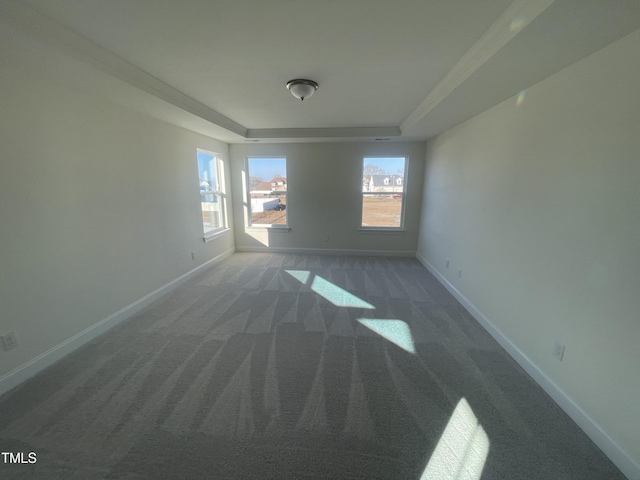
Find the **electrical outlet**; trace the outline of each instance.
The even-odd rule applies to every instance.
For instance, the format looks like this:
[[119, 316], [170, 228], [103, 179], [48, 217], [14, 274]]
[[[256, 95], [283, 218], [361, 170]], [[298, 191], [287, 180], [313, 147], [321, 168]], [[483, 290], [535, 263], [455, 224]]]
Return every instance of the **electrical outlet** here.
[[447, 269], [449, 269], [450, 264], [450, 260], [448, 259], [447, 258], [445, 264]]
[[462, 276], [462, 269], [458, 269], [458, 278], [461, 278]]
[[194, 251], [192, 251], [191, 254], [191, 259], [194, 260], [195, 260], [195, 256], [196, 256]]
[[560, 361], [564, 360], [563, 359], [565, 349], [565, 345], [557, 341], [556, 341], [553, 348], [553, 355]]
[[16, 332], [15, 331], [11, 332], [10, 332], [5, 335], [0, 337], [1, 341], [2, 341], [3, 349], [6, 351], [10, 350], [14, 348], [18, 345], [17, 340]]

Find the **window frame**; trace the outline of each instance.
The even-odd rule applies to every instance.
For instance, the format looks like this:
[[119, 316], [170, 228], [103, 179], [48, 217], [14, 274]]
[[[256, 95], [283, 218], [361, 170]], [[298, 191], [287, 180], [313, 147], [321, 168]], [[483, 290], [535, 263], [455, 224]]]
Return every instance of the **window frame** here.
[[[287, 157], [284, 155], [253, 155], [245, 157], [245, 168], [246, 176], [245, 180], [247, 216], [246, 221], [246, 228], [278, 230], [283, 231], [289, 231], [289, 211], [288, 198], [289, 182]], [[253, 212], [251, 206], [251, 189], [250, 180], [251, 176], [250, 165], [250, 160], [264, 160], [273, 159], [284, 159], [285, 167], [284, 177], [286, 181], [285, 190], [272, 190], [271, 193], [277, 195], [284, 195], [285, 199], [285, 224], [263, 223], [253, 223]], [[273, 179], [263, 181], [268, 182]]]
[[[358, 230], [362, 233], [401, 233], [405, 231], [405, 216], [407, 192], [409, 156], [400, 154], [391, 154], [389, 155], [371, 155], [363, 156], [360, 165], [360, 218]], [[379, 196], [388, 195], [394, 192], [364, 192], [364, 180], [365, 176], [364, 169], [367, 160], [383, 159], [384, 158], [400, 158], [404, 159], [404, 163], [402, 187], [402, 199], [400, 215], [400, 226], [365, 226], [362, 221], [364, 210], [364, 200], [365, 196]], [[392, 176], [397, 174], [388, 174]]]
[[[201, 183], [203, 180], [200, 176], [200, 160], [197, 155], [198, 178], [198, 182], [200, 201], [200, 214], [203, 236], [203, 240], [206, 242], [219, 235], [229, 230], [228, 221], [226, 184], [224, 162], [221, 154], [205, 149], [197, 148], [197, 154], [206, 154], [212, 157], [210, 161], [214, 163], [217, 188], [203, 191]], [[204, 213], [203, 205], [205, 195], [211, 195], [217, 198], [219, 206], [219, 211], [220, 215], [219, 222], [219, 226], [207, 231], [204, 219]]]

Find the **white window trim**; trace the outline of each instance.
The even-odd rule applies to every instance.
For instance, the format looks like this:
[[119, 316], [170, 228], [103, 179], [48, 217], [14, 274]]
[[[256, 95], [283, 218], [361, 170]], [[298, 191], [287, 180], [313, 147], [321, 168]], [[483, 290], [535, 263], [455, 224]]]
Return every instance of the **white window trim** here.
[[[224, 162], [221, 154], [204, 149], [197, 148], [197, 152], [202, 152], [213, 156], [213, 160], [215, 164], [218, 187], [218, 189], [204, 192], [199, 189], [200, 204], [200, 215], [203, 234], [203, 242], [208, 242], [231, 230], [228, 226], [227, 197], [225, 186], [226, 184]], [[214, 195], [218, 197], [220, 201], [220, 226], [205, 233], [205, 227], [202, 218], [202, 198], [203, 194]], [[198, 183], [200, 186], [200, 179], [198, 176]]]
[[360, 227], [357, 231], [361, 234], [387, 234], [391, 235], [394, 234], [401, 235], [405, 233], [406, 229], [401, 227]]
[[288, 232], [292, 229], [287, 225], [283, 225], [257, 224], [253, 224], [255, 225], [245, 227], [245, 232], [251, 232], [266, 231], [266, 230], [274, 232]]
[[[245, 183], [246, 198], [245, 199], [246, 208], [248, 213], [246, 220], [245, 231], [263, 231], [267, 230], [275, 232], [289, 232], [291, 229], [289, 225], [288, 183], [288, 166], [287, 157], [284, 155], [252, 155], [245, 157], [245, 165], [244, 165], [246, 174]], [[279, 190], [272, 190], [272, 193], [279, 194], [284, 194], [287, 200], [285, 217], [287, 224], [264, 224], [252, 223], [253, 214], [251, 208], [250, 185], [250, 178], [249, 159], [269, 159], [271, 158], [283, 158], [285, 161], [285, 170], [284, 174], [287, 181], [287, 189], [283, 191]]]
[[210, 232], [210, 234], [203, 237], [203, 243], [207, 243], [213, 240], [230, 232], [231, 230], [230, 228], [226, 227], [224, 228], [217, 229], [214, 231]]
[[[359, 233], [366, 234], [401, 234], [405, 232], [405, 216], [407, 193], [408, 175], [409, 156], [400, 154], [390, 154], [388, 155], [363, 156], [361, 161], [360, 180], [360, 225], [358, 229]], [[364, 172], [365, 159], [375, 159], [378, 158], [404, 158], [404, 167], [402, 187], [403, 188], [402, 195], [401, 216], [400, 227], [364, 226], [362, 224], [363, 202], [365, 194], [373, 196], [387, 194], [384, 192], [362, 192]]]

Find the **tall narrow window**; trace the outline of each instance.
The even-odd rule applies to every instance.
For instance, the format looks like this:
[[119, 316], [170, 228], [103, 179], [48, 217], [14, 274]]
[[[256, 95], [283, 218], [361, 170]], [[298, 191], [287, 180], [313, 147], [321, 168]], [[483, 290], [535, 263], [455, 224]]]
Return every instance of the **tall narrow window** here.
[[362, 228], [385, 229], [398, 229], [403, 228], [406, 168], [406, 157], [368, 157], [363, 160], [362, 189]]
[[226, 198], [224, 186], [224, 173], [222, 160], [218, 154], [198, 149], [197, 154], [199, 177], [199, 184], [201, 204], [203, 228], [205, 239], [223, 229], [226, 228]]
[[283, 226], [287, 225], [287, 187], [286, 158], [280, 157], [249, 157], [247, 161], [247, 177], [250, 200], [251, 225], [268, 225]]

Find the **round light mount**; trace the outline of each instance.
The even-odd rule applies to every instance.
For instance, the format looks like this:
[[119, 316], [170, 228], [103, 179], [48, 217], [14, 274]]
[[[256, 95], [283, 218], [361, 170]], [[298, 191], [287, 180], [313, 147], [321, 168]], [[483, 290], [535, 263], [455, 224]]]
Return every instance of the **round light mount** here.
[[295, 79], [287, 82], [286, 86], [289, 90], [293, 96], [303, 101], [304, 99], [309, 97], [313, 95], [318, 88], [318, 84], [314, 81], [306, 79]]

